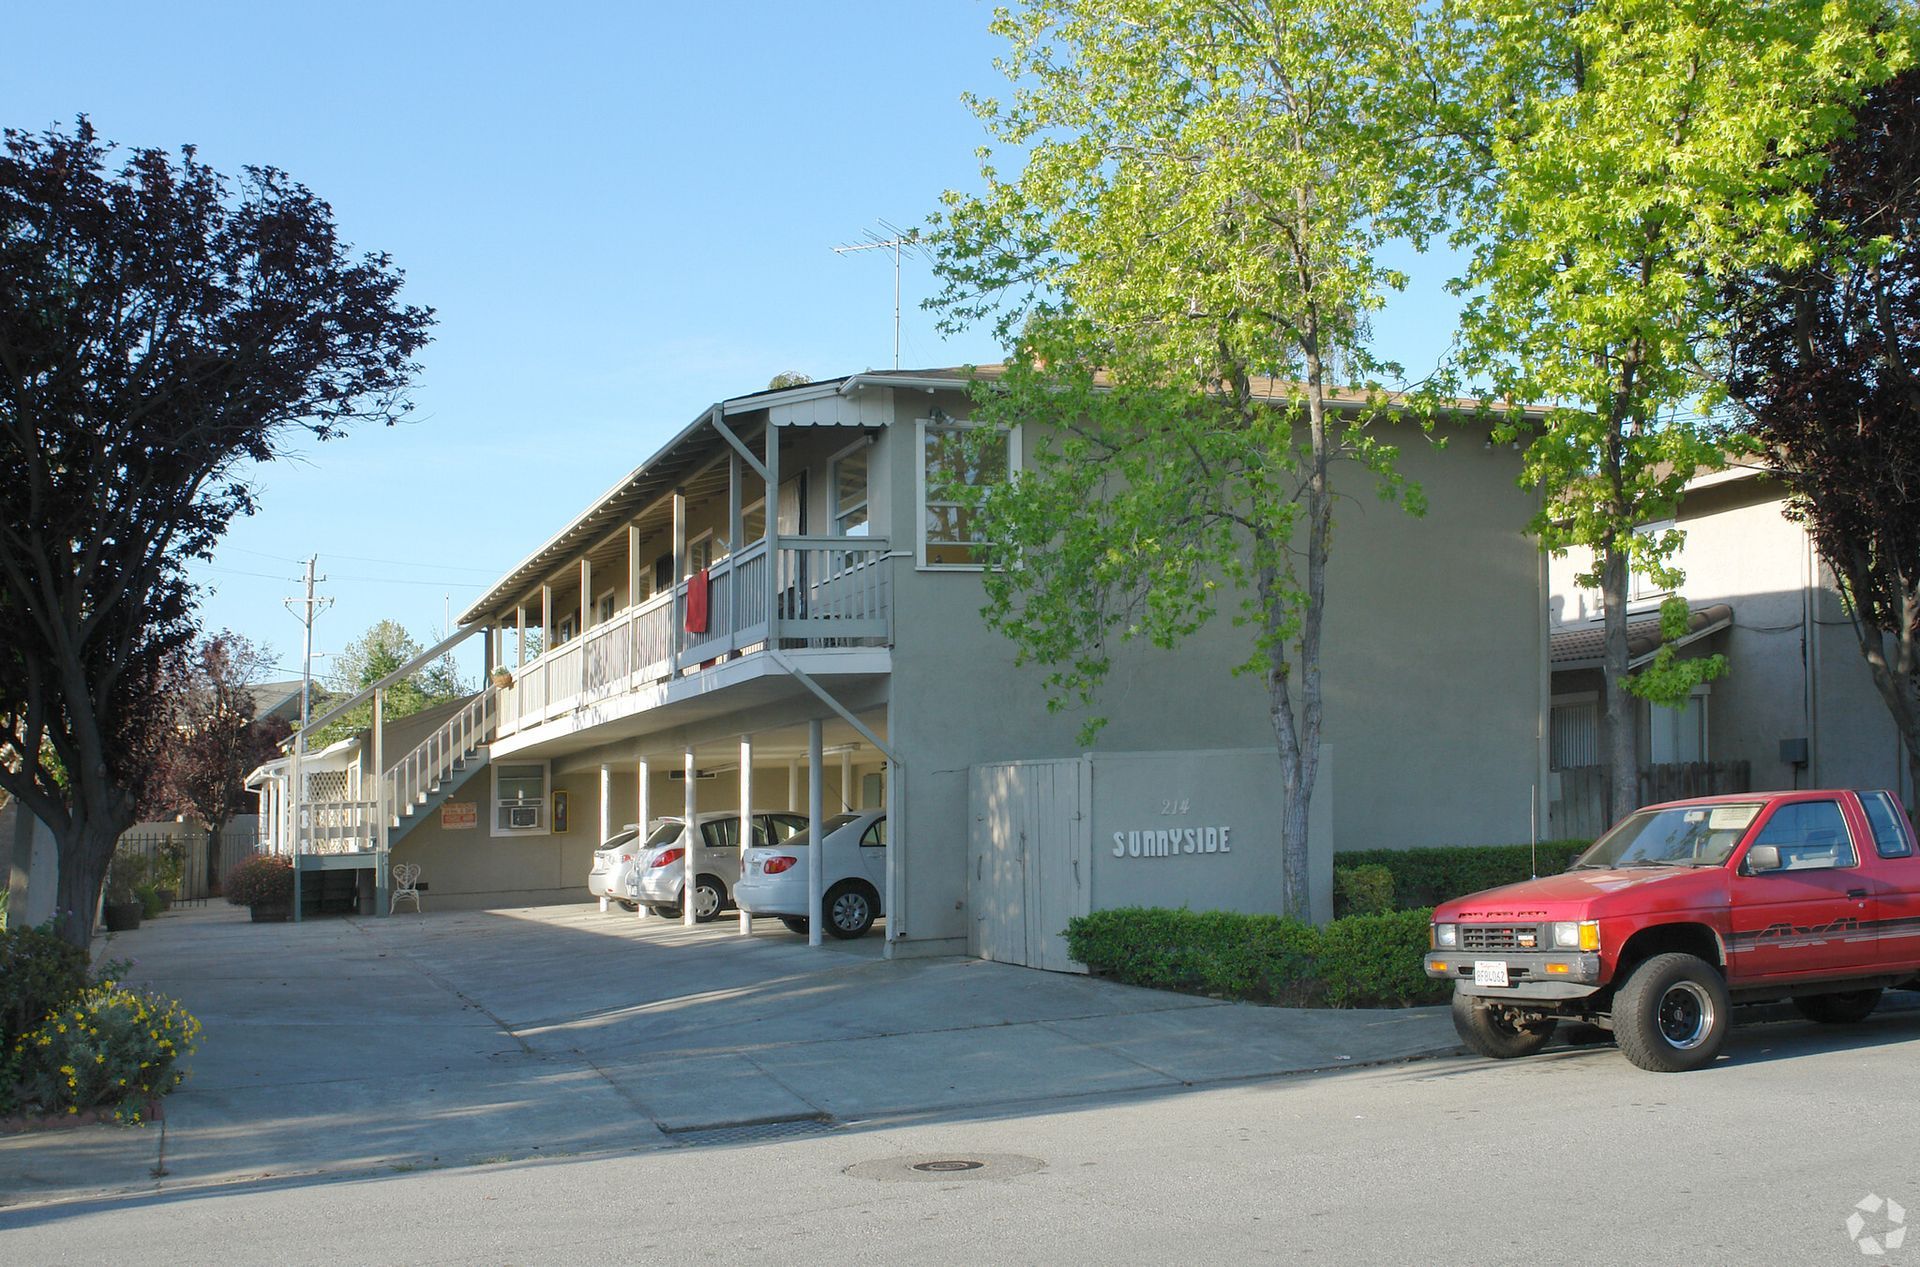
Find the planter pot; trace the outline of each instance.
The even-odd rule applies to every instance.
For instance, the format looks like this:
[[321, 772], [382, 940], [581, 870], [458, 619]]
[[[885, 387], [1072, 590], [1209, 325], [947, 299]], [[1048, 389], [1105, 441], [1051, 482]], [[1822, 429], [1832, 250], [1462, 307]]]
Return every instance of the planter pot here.
[[492, 684], [496, 687], [504, 689], [512, 686], [514, 682], [512, 673], [502, 670], [496, 670], [491, 675]]
[[103, 914], [106, 928], [111, 932], [133, 931], [141, 924], [142, 912], [142, 905], [138, 900], [125, 903], [109, 903], [105, 905]]
[[171, 889], [160, 889], [157, 894], [161, 901], [163, 910], [170, 909], [171, 905], [176, 899], [176, 892]]
[[254, 904], [249, 907], [252, 922], [287, 922], [291, 916], [291, 901], [276, 903], [264, 903]]

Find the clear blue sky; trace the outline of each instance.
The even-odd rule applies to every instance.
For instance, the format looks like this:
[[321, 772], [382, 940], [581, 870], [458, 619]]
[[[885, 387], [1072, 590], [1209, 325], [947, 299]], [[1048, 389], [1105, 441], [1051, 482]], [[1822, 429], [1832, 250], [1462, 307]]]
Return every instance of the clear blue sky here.
[[[128, 145], [195, 146], [216, 169], [277, 165], [329, 200], [349, 242], [389, 252], [408, 275], [407, 298], [439, 311], [408, 425], [358, 431], [256, 471], [263, 509], [235, 526], [211, 566], [200, 566], [203, 623], [270, 644], [290, 677], [298, 674], [299, 627], [283, 608], [305, 555], [317, 552], [333, 606], [316, 625], [316, 653], [334, 652], [380, 617], [395, 618], [428, 642], [455, 613], [715, 399], [758, 389], [783, 369], [828, 377], [892, 363], [891, 270], [880, 254], [833, 255], [879, 223], [920, 224], [947, 187], [973, 187], [982, 129], [959, 100], [963, 91], [999, 92], [989, 5], [966, 0], [760, 4], [205, 4], [13, 5], [6, 23], [11, 65], [0, 81], [0, 124], [38, 129], [88, 113], [106, 137]], [[1380, 350], [1416, 371], [1433, 365], [1450, 335], [1455, 305], [1442, 291], [1446, 262], [1409, 260], [1415, 283], [1375, 324]], [[915, 303], [930, 287], [924, 267], [908, 262], [902, 358], [906, 366], [985, 362], [999, 355], [987, 331], [943, 341]]]

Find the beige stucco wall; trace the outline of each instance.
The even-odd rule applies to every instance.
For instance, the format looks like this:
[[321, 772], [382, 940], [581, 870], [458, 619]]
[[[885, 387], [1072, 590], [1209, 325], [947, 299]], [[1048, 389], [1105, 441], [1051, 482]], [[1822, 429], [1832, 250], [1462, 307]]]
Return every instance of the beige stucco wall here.
[[[1707, 706], [1709, 759], [1749, 761], [1756, 790], [1818, 786], [1888, 787], [1910, 795], [1898, 736], [1866, 668], [1831, 574], [1810, 549], [1804, 528], [1785, 517], [1780, 487], [1763, 478], [1742, 478], [1690, 491], [1676, 523], [1687, 535], [1677, 560], [1686, 577], [1679, 593], [1694, 607], [1726, 602], [1734, 611], [1732, 627], [1685, 650], [1684, 655], [1726, 654], [1729, 672], [1712, 684]], [[1557, 625], [1578, 624], [1599, 614], [1598, 598], [1572, 580], [1591, 561], [1583, 554], [1551, 561], [1549, 605]], [[1778, 758], [1781, 739], [1810, 738], [1810, 768], [1799, 772]], [[1555, 693], [1600, 690], [1600, 672], [1557, 673]], [[1657, 610], [1658, 597], [1628, 607], [1634, 619]], [[1643, 732], [1640, 759], [1649, 759]]]

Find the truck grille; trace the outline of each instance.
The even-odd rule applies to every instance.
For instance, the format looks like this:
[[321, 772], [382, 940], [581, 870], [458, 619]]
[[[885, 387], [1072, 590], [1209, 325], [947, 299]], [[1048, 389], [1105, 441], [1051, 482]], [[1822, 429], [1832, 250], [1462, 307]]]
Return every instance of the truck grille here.
[[1484, 951], [1512, 951], [1537, 949], [1540, 945], [1537, 925], [1468, 925], [1460, 926], [1460, 945], [1463, 950]]

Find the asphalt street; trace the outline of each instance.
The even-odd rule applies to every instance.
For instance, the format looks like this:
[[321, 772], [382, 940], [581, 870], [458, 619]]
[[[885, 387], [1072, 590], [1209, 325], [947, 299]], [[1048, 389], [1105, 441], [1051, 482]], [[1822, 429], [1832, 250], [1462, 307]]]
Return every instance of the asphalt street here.
[[[1634, 1069], [1610, 1046], [1567, 1048], [1506, 1065], [1455, 1057], [1199, 1088], [1157, 1089], [840, 1125], [810, 1137], [687, 1144], [625, 1155], [516, 1161], [443, 1170], [396, 1167], [372, 1177], [282, 1180], [0, 1211], [0, 1263], [662, 1263], [728, 1260], [1069, 1263], [1320, 1261], [1363, 1263], [1920, 1263], [1920, 1236], [1905, 1244], [1888, 1198], [1920, 1222], [1920, 1110], [1913, 1092], [1920, 1012], [1903, 1009], [1844, 1032], [1795, 1021], [1742, 1027], [1717, 1065], [1692, 1075], [1654, 1075]], [[1854, 1213], [1882, 1254], [1864, 1255], [1847, 1223]]]

